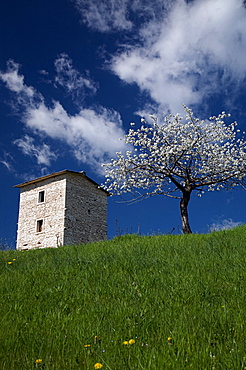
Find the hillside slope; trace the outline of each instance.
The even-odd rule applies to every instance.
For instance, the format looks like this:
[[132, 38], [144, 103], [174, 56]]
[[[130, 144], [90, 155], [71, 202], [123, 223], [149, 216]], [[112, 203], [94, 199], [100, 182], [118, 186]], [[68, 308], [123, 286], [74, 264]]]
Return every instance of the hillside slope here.
[[1, 279], [0, 364], [1, 369], [50, 369], [57, 370], [101, 368], [115, 370], [122, 369], [137, 370], [174, 369], [246, 369], [246, 343], [245, 339], [246, 305], [246, 226], [205, 235], [170, 235], [143, 237], [131, 235], [116, 238], [111, 241], [90, 244], [24, 252], [12, 251], [0, 252]]

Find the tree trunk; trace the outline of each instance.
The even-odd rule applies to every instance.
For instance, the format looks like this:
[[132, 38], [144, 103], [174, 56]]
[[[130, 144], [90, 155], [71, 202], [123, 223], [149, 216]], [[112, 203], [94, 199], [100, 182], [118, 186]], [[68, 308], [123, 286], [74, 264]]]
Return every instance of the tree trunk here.
[[184, 234], [188, 234], [192, 233], [189, 223], [188, 214], [188, 205], [190, 198], [191, 192], [187, 191], [183, 191], [183, 197], [180, 202], [180, 208], [182, 224], [182, 229]]

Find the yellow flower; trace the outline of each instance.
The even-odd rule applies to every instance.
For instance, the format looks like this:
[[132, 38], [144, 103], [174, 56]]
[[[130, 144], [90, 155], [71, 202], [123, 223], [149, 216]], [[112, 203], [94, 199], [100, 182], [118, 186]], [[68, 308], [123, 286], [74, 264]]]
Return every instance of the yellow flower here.
[[16, 261], [15, 257], [12, 261]]
[[130, 343], [128, 341], [124, 341], [123, 343], [124, 345], [128, 345]]
[[11, 261], [9, 262], [8, 263], [8, 264], [12, 264], [14, 262]]
[[130, 345], [135, 343], [135, 340], [134, 339], [130, 339], [129, 342]]
[[168, 339], [167, 337], [168, 341], [172, 341], [172, 337], [168, 337]]
[[90, 344], [83, 345], [85, 346], [83, 347], [87, 348], [91, 346]]
[[37, 363], [42, 363], [42, 359], [38, 359], [34, 362]]
[[104, 366], [100, 363], [96, 363], [94, 366], [95, 369], [100, 369]]

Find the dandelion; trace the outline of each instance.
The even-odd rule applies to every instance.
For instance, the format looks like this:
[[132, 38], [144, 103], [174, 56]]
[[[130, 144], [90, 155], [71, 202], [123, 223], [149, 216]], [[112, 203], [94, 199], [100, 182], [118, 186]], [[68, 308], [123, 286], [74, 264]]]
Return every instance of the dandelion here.
[[130, 346], [131, 345], [135, 343], [135, 340], [134, 339], [130, 339], [129, 342]]
[[9, 260], [8, 264], [12, 264], [14, 262], [10, 261]]
[[100, 369], [104, 366], [100, 363], [96, 363], [94, 366], [95, 369]]
[[16, 261], [15, 257], [12, 261]]
[[173, 338], [171, 337], [166, 338], [168, 339], [168, 345], [173, 345]]
[[130, 343], [128, 341], [124, 341], [123, 343], [124, 345], [128, 345]]
[[85, 346], [84, 344], [84, 348], [87, 348], [91, 346], [90, 344], [86, 344]]
[[35, 362], [36, 364], [41, 363], [42, 363], [42, 359], [37, 359]]

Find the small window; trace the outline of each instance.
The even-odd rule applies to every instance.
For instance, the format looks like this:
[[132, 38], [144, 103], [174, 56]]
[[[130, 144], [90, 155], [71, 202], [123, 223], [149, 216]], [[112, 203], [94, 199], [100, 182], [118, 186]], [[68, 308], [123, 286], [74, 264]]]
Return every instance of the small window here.
[[36, 232], [42, 232], [43, 230], [43, 220], [37, 220], [37, 223]]
[[45, 191], [40, 191], [38, 194], [38, 203], [43, 203], [45, 198]]

